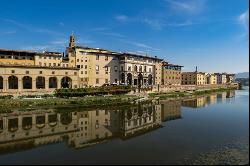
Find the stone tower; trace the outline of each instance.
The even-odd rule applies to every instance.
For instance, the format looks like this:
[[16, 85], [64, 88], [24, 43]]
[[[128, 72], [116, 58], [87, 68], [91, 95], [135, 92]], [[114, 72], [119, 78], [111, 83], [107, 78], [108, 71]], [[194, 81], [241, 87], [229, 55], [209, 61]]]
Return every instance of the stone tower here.
[[69, 47], [72, 48], [74, 48], [76, 46], [75, 41], [75, 37], [73, 33], [72, 34], [70, 37]]

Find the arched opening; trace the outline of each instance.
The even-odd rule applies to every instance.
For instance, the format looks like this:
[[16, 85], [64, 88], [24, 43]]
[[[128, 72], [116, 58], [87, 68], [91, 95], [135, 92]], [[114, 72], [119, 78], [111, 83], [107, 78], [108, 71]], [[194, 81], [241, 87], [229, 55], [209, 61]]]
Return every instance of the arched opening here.
[[54, 115], [49, 115], [48, 118], [49, 125], [52, 127], [57, 125], [57, 114], [52, 114]]
[[50, 77], [49, 80], [49, 88], [54, 89], [58, 88], [57, 87], [57, 78], [55, 77]]
[[14, 118], [16, 119], [9, 119], [8, 122], [8, 130], [12, 132], [19, 130], [18, 129], [18, 118]]
[[153, 80], [151, 73], [148, 77], [148, 84], [151, 85], [152, 85], [153, 81]]
[[143, 75], [140, 73], [138, 76], [138, 84], [139, 86], [143, 85]]
[[123, 72], [121, 75], [121, 83], [125, 83], [125, 74]]
[[140, 118], [143, 114], [143, 110], [142, 105], [139, 105], [138, 108], [138, 115]]
[[72, 121], [72, 114], [70, 113], [62, 113], [60, 117], [61, 123], [64, 125], [69, 125]]
[[0, 89], [3, 89], [3, 78], [4, 77], [0, 76]]
[[127, 75], [127, 81], [128, 85], [132, 85], [132, 75], [133, 74], [129, 73]]
[[43, 128], [45, 125], [45, 116], [37, 116], [36, 119], [36, 126], [39, 128]]
[[131, 111], [130, 109], [127, 113], [127, 119], [130, 120], [131, 120], [132, 116], [133, 116]]
[[22, 126], [24, 130], [28, 130], [32, 128], [32, 117], [24, 117], [22, 121]]
[[0, 134], [3, 130], [3, 120], [0, 120]]
[[72, 88], [72, 82], [71, 78], [67, 77], [63, 77], [61, 81], [61, 87], [64, 88]]
[[32, 78], [28, 76], [24, 76], [26, 77], [23, 77], [23, 89], [32, 89]]
[[40, 76], [38, 78], [37, 76], [36, 83], [36, 88], [39, 89], [45, 89], [45, 78]]
[[18, 78], [15, 76], [12, 76], [8, 77], [9, 90], [10, 89], [18, 89]]

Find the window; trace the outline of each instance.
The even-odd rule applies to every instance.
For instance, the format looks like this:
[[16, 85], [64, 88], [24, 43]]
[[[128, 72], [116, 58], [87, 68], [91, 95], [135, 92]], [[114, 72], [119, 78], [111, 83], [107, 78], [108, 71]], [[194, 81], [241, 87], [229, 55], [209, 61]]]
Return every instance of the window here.
[[83, 71], [81, 71], [81, 74], [83, 74]]
[[80, 65], [77, 65], [77, 68], [80, 68]]
[[128, 71], [131, 71], [131, 66], [129, 66], [128, 69]]
[[46, 59], [46, 57], [43, 58]]
[[77, 62], [79, 62], [79, 59], [77, 59]]
[[105, 71], [109, 71], [109, 67], [105, 67]]
[[52, 74], [55, 74], [55, 71], [52, 71]]
[[26, 74], [29, 74], [29, 71], [26, 71]]
[[105, 83], [108, 84], [109, 80], [108, 82], [108, 79], [105, 79]]
[[45, 66], [47, 66], [45, 62], [44, 65]]
[[100, 56], [98, 55], [96, 55], [96, 60], [99, 60]]
[[42, 70], [41, 72], [40, 70], [39, 74], [43, 74]]
[[87, 71], [85, 71], [85, 74], [87, 74]]
[[12, 70], [11, 73], [14, 74], [15, 72], [15, 70]]
[[81, 68], [83, 68], [83, 65], [81, 65]]
[[54, 68], [56, 65], [56, 63], [53, 63]]
[[99, 71], [99, 65], [96, 65], [96, 71]]
[[77, 75], [77, 72], [74, 72], [74, 75]]
[[42, 64], [43, 63], [39, 62], [39, 66], [42, 66]]
[[147, 72], [147, 68], [148, 67], [144, 66], [144, 72]]
[[122, 65], [121, 67], [121, 71], [124, 71], [124, 67]]
[[87, 65], [85, 65], [85, 69], [87, 69]]
[[105, 56], [105, 61], [108, 61], [108, 55]]
[[99, 84], [99, 79], [97, 77], [96, 82], [96, 84]]

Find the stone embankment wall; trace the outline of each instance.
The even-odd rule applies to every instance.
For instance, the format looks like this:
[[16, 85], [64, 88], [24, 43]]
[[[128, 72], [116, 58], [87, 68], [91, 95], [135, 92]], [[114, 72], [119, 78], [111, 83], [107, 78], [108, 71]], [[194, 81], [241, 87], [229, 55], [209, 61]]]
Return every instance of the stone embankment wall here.
[[226, 84], [210, 85], [189, 85], [169, 86], [164, 85], [156, 86], [153, 87], [152, 90], [148, 91], [150, 93], [160, 92], [163, 93], [179, 91], [180, 92], [188, 91], [205, 90], [215, 89], [224, 88], [239, 88], [239, 86], [236, 82], [235, 84]]

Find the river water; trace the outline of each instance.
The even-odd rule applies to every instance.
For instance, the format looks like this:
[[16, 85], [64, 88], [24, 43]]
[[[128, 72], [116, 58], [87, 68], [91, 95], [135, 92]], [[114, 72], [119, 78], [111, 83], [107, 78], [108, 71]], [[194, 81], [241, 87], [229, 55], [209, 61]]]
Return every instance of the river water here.
[[134, 105], [130, 107], [94, 109], [69, 108], [59, 109], [35, 110], [0, 114], [0, 164], [248, 164], [249, 160], [249, 91], [247, 87], [245, 90], [226, 92], [182, 100], [164, 100]]

